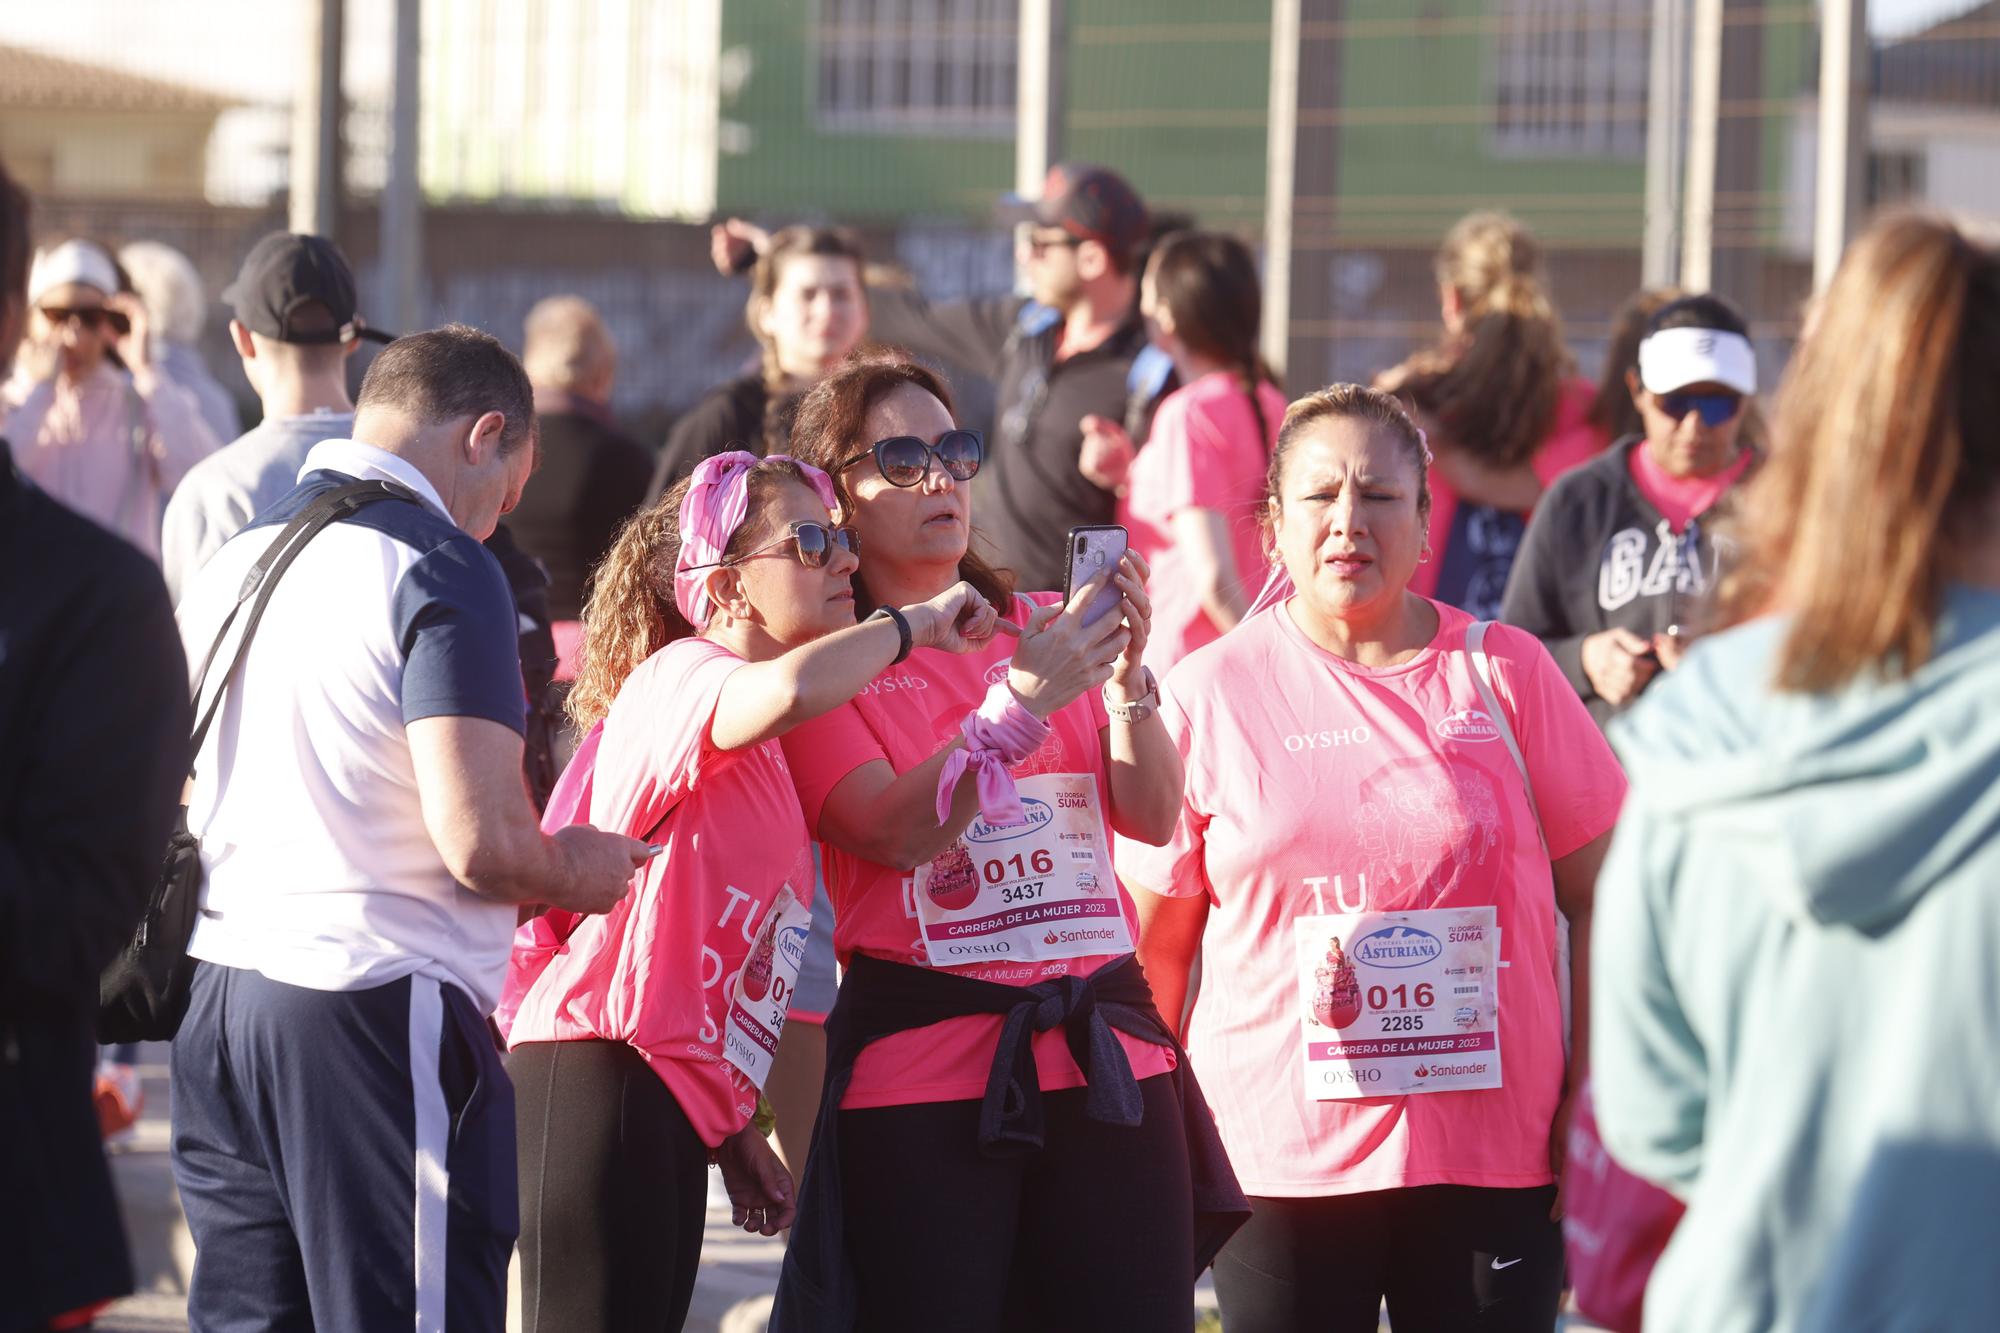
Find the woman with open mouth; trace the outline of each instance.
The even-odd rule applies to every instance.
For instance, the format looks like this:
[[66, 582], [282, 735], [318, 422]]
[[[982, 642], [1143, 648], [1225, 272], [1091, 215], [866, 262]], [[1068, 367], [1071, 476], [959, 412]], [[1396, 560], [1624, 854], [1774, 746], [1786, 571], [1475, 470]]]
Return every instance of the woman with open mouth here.
[[[891, 608], [967, 580], [1002, 612], [991, 646], [957, 658], [918, 648], [902, 656], [852, 701], [785, 738], [807, 823], [820, 839], [836, 915], [836, 950], [847, 968], [829, 1026], [828, 1080], [774, 1316], [774, 1330], [1160, 1330], [1190, 1329], [1194, 1279], [1244, 1208], [1207, 1116], [1132, 958], [1136, 916], [1112, 874], [1111, 834], [1163, 842], [1179, 808], [1182, 766], [1155, 712], [1156, 694], [1142, 661], [1151, 622], [1144, 561], [1129, 555], [1063, 598], [1050, 592], [1021, 596], [972, 552], [972, 484], [985, 457], [981, 437], [956, 425], [945, 383], [905, 356], [853, 360], [820, 382], [799, 409], [792, 445], [835, 478], [843, 515], [863, 538], [857, 601], [877, 624], [900, 619]], [[1100, 618], [1089, 607], [1106, 585], [1117, 589]]]
[[[1375, 1330], [1385, 1298], [1397, 1333], [1470, 1329], [1551, 1330], [1564, 1277], [1558, 1180], [1572, 1089], [1580, 1084], [1588, 1006], [1584, 969], [1594, 880], [1625, 785], [1607, 744], [1545, 650], [1532, 638], [1413, 592], [1409, 583], [1427, 551], [1428, 453], [1422, 433], [1389, 394], [1336, 384], [1290, 406], [1273, 453], [1263, 520], [1275, 573], [1263, 607], [1169, 673], [1162, 710], [1189, 775], [1178, 826], [1164, 847], [1121, 839], [1118, 868], [1141, 908], [1140, 956], [1163, 1013], [1182, 1019], [1197, 950], [1204, 964], [1186, 1041], [1253, 1214], [1215, 1260], [1217, 1296], [1228, 1333]], [[1573, 1014], [1562, 1012], [1562, 915], [1575, 927], [1578, 959]]]

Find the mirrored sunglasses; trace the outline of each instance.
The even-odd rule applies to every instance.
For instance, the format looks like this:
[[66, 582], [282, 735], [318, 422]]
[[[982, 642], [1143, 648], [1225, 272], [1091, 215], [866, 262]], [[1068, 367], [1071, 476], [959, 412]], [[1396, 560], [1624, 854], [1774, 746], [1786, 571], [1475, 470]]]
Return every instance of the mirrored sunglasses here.
[[852, 526], [831, 527], [815, 522], [795, 522], [790, 525], [786, 534], [734, 560], [720, 563], [733, 564], [773, 550], [789, 542], [796, 542], [796, 555], [800, 564], [809, 569], [819, 569], [826, 566], [836, 545], [847, 553], [859, 555], [860, 539]]
[[1735, 418], [1742, 408], [1743, 396], [1733, 392], [1705, 393], [1673, 392], [1658, 396], [1660, 404], [1665, 412], [1676, 421], [1682, 420], [1691, 412], [1698, 413], [1704, 425], [1713, 428], [1722, 425]]
[[882, 478], [898, 488], [913, 487], [925, 481], [933, 458], [947, 475], [958, 481], [968, 481], [977, 475], [983, 462], [984, 450], [983, 439], [977, 431], [955, 429], [942, 434], [935, 446], [916, 436], [898, 436], [877, 441], [869, 450], [853, 455], [838, 466], [842, 470], [872, 455]]

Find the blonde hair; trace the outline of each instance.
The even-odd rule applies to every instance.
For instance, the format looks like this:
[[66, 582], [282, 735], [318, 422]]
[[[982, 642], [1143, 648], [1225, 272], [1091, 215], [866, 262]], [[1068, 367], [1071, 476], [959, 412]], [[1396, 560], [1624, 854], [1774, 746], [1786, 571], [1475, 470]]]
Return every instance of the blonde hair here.
[[1777, 662], [1776, 685], [1785, 690], [1820, 693], [1844, 686], [1866, 671], [1906, 676], [1930, 659], [1942, 596], [1963, 545], [1986, 536], [1983, 520], [2000, 485], [2000, 248], [1943, 219], [1905, 212], [1878, 223], [1849, 249], [1780, 390], [1770, 460], [1748, 487], [1739, 530], [1743, 556], [1719, 595], [1719, 620], [1726, 626], [1778, 609], [1791, 615]]
[[116, 255], [119, 266], [123, 268], [134, 292], [140, 297], [160, 337], [171, 343], [190, 344], [198, 340], [206, 323], [207, 309], [204, 287], [192, 262], [178, 250], [158, 241], [140, 241], [127, 245]]
[[[674, 595], [675, 570], [682, 543], [678, 513], [693, 479], [682, 478], [660, 498], [625, 522], [591, 576], [584, 612], [576, 678], [564, 706], [577, 730], [586, 731], [607, 714], [626, 680], [646, 660], [669, 643], [698, 632], [680, 613]], [[725, 551], [724, 559], [739, 559], [764, 537], [763, 508], [785, 479], [805, 484], [804, 474], [793, 461], [761, 459], [748, 473], [748, 509]]]
[[1554, 306], [1546, 291], [1541, 245], [1517, 220], [1498, 212], [1478, 212], [1462, 218], [1448, 233], [1433, 264], [1438, 283], [1458, 294], [1463, 312], [1463, 327], [1417, 357], [1399, 391], [1432, 417], [1456, 445], [1489, 462], [1506, 467], [1529, 459], [1547, 436], [1555, 418], [1563, 378], [1573, 366]]

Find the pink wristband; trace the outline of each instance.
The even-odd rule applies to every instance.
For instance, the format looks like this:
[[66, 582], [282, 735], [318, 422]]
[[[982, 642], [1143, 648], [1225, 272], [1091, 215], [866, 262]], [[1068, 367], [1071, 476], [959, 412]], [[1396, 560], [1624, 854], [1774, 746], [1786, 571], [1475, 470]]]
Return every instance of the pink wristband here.
[[1013, 827], [1027, 820], [1009, 766], [1021, 762], [1038, 749], [1050, 735], [1050, 726], [1024, 708], [1004, 679], [994, 685], [980, 706], [960, 724], [966, 747], [949, 755], [940, 777], [937, 798], [938, 819], [942, 825], [949, 820], [954, 791], [959, 780], [969, 767], [974, 771], [978, 805], [983, 818], [995, 827]]

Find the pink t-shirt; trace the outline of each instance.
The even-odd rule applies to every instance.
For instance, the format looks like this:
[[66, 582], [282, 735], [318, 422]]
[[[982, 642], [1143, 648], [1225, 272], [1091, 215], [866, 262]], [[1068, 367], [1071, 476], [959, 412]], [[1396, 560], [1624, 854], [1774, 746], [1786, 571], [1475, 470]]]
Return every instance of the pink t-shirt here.
[[[886, 670], [850, 703], [794, 729], [782, 739], [809, 828], [816, 829], [827, 796], [843, 779], [867, 763], [885, 759], [899, 775], [919, 765], [960, 736], [960, 722], [1005, 675], [1018, 640], [998, 635], [989, 647], [962, 656], [919, 648], [902, 664]], [[1002, 1019], [997, 1015], [960, 1018], [886, 1037], [867, 1046], [857, 1061], [842, 1107], [850, 1109], [981, 1098], [985, 1092]], [[836, 918], [835, 951], [844, 964], [856, 952], [905, 964], [929, 967], [913, 896], [916, 878], [892, 867], [864, 861], [822, 840], [823, 867]], [[1041, 774], [1089, 774], [1101, 795], [1109, 790], [1100, 731], [1108, 723], [1100, 697], [1094, 690], [1050, 718], [1052, 735], [1042, 748], [1011, 770], [1018, 780]], [[975, 962], [947, 967], [950, 971], [1006, 984], [1027, 985], [1065, 975], [1089, 975], [1117, 955], [1097, 955], [1028, 963]], [[1043, 1090], [1082, 1086], [1086, 1082], [1059, 1028], [1036, 1034], [1033, 1047]], [[1162, 1048], [1119, 1032], [1136, 1077], [1146, 1078], [1173, 1068], [1173, 1055]], [[1025, 624], [1030, 607], [1060, 600], [1055, 593], [1016, 597], [1008, 618]], [[1117, 902], [1133, 939], [1137, 939], [1136, 910], [1120, 885]], [[970, 854], [964, 839], [932, 865]], [[1108, 853], [1111, 843], [1107, 824], [1101, 842]]]
[[[1602, 452], [1610, 442], [1588, 418], [1596, 387], [1580, 377], [1563, 382], [1554, 420], [1548, 435], [1529, 461], [1545, 491], [1559, 476]], [[1432, 501], [1427, 533], [1434, 557], [1418, 566], [1411, 579], [1409, 589], [1427, 597], [1435, 595], [1457, 516], [1458, 496], [1437, 468], [1432, 468], [1429, 478]]]
[[1717, 474], [1705, 477], [1675, 477], [1659, 465], [1642, 441], [1628, 451], [1628, 468], [1639, 490], [1678, 533], [1684, 531], [1692, 520], [1706, 512], [1743, 476], [1752, 459], [1750, 450], [1742, 450], [1734, 462]]
[[[1555, 964], [1555, 906], [1549, 857], [1562, 858], [1613, 827], [1626, 783], [1607, 743], [1543, 647], [1525, 632], [1496, 624], [1485, 639], [1497, 694], [1527, 760], [1550, 846], [1545, 857], [1518, 772], [1486, 716], [1463, 643], [1470, 616], [1439, 604], [1440, 629], [1430, 645], [1402, 666], [1368, 670], [1313, 645], [1281, 603], [1183, 662], [1165, 684], [1165, 715], [1188, 766], [1181, 823], [1166, 848], [1120, 842], [1120, 871], [1129, 882], [1171, 896], [1207, 895], [1213, 900], [1202, 948], [1202, 981], [1186, 1044], [1245, 1192], [1255, 1196], [1312, 1197], [1432, 1184], [1530, 1188], [1551, 1181], [1546, 1150], [1566, 1068]], [[1309, 879], [1345, 894], [1338, 910], [1393, 911], [1494, 906], [1499, 930], [1500, 1088], [1339, 1101], [1309, 1099], [1302, 1074], [1302, 1003], [1293, 920], [1325, 910]]]
[[[499, 1015], [510, 1044], [595, 1038], [630, 1043], [662, 1078], [704, 1142], [712, 1148], [749, 1121], [758, 1098], [756, 1084], [734, 1063], [724, 1034], [751, 1032], [758, 1044], [774, 1050], [777, 1033], [737, 1012], [737, 999], [766, 1000], [774, 953], [804, 948], [796, 912], [781, 926], [788, 895], [810, 907], [814, 883], [806, 832], [785, 758], [776, 740], [734, 752], [715, 749], [709, 734], [723, 684], [745, 662], [720, 645], [692, 637], [664, 646], [629, 676], [595, 740], [594, 772], [584, 749], [558, 786], [545, 826], [582, 821], [668, 846], [635, 875], [635, 889], [607, 914], [579, 918], [564, 912], [537, 917], [518, 930]], [[588, 791], [563, 787], [588, 770]]]
[[1189, 573], [1170, 526], [1175, 515], [1191, 507], [1219, 511], [1229, 522], [1238, 580], [1250, 601], [1262, 587], [1266, 570], [1257, 521], [1270, 454], [1287, 405], [1283, 394], [1267, 381], [1257, 388], [1265, 426], [1261, 434], [1239, 376], [1218, 370], [1171, 393], [1158, 407], [1149, 440], [1133, 462], [1118, 520], [1129, 529], [1132, 546], [1152, 565], [1153, 622], [1146, 658], [1158, 676], [1191, 651], [1221, 635], [1203, 607], [1199, 587]]

